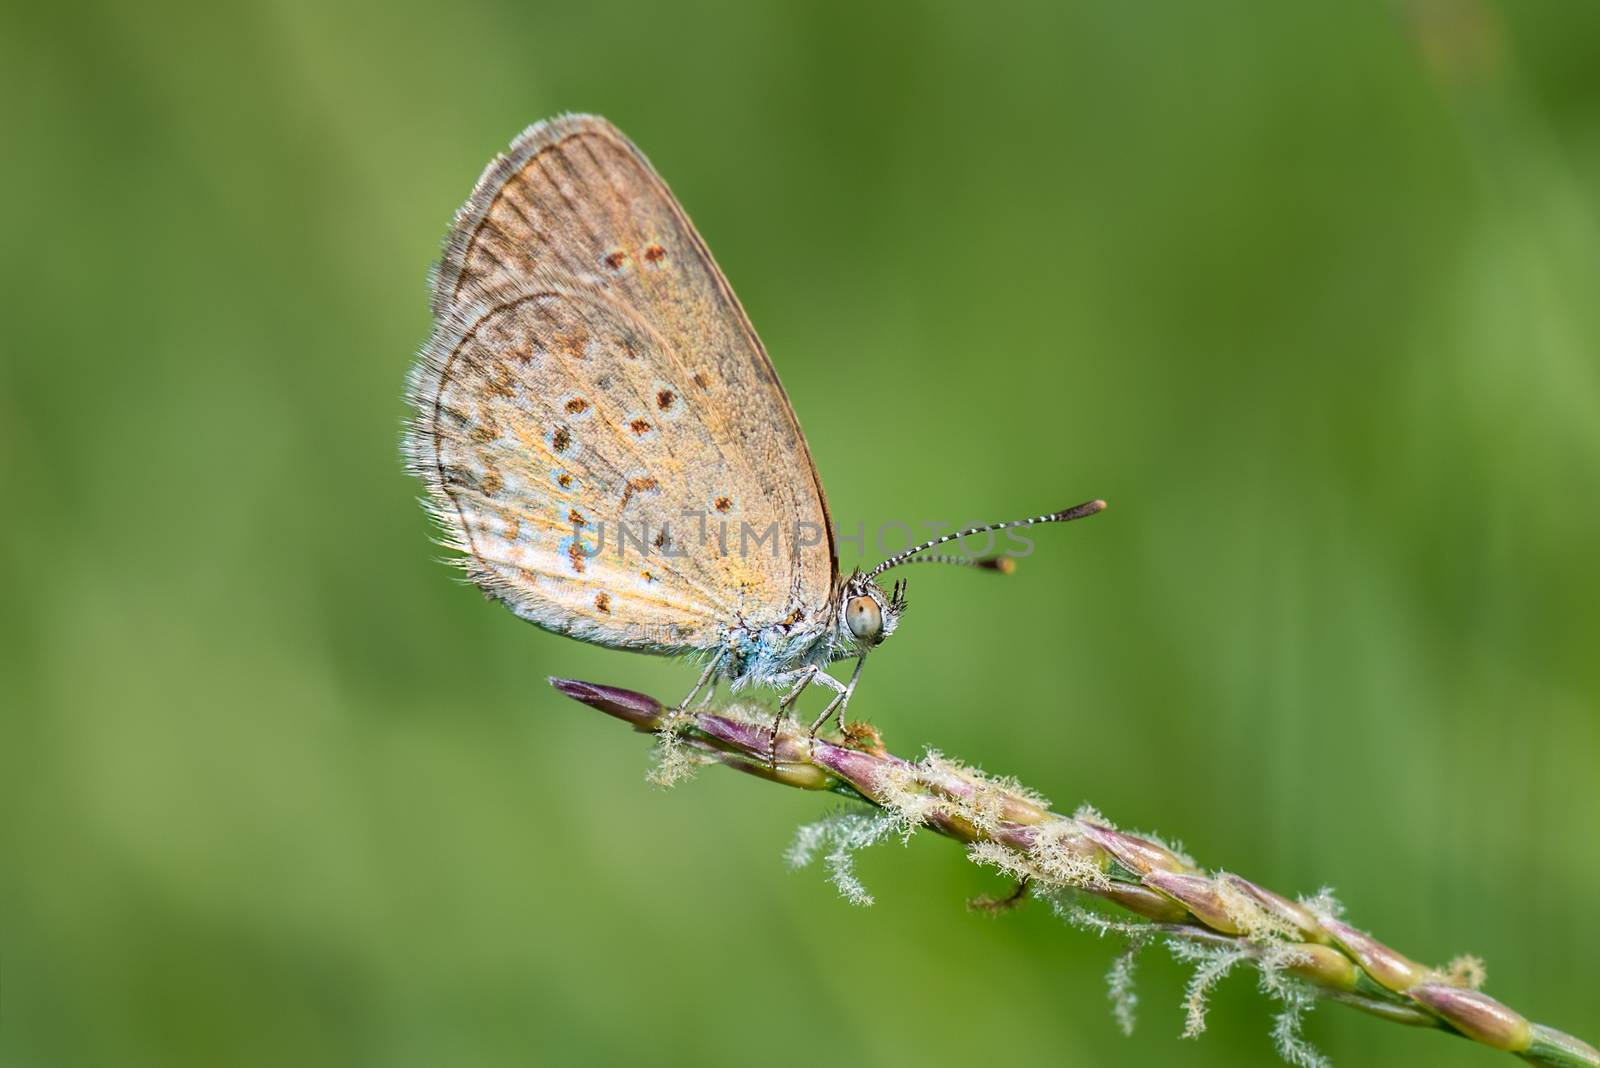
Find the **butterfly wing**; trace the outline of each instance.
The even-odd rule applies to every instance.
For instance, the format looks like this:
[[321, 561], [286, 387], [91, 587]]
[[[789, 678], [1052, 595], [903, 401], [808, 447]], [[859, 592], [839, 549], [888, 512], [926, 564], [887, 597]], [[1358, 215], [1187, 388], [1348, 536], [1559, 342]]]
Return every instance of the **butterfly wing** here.
[[603, 118], [571, 115], [531, 127], [488, 168], [456, 220], [434, 286], [435, 331], [412, 377], [410, 398], [417, 412], [405, 441], [410, 465], [428, 486], [433, 506], [474, 581], [523, 617], [555, 631], [611, 645], [662, 650], [707, 649], [733, 623], [759, 626], [813, 613], [829, 602], [836, 576], [831, 521], [808, 447], [773, 367], [734, 294], [681, 208], [641, 154]]

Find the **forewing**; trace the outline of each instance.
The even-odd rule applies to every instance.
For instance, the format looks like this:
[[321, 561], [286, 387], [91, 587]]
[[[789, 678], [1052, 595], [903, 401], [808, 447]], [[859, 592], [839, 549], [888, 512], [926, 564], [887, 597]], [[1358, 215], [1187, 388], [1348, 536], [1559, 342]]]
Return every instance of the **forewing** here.
[[728, 623], [762, 625], [814, 611], [827, 603], [834, 581], [831, 523], [806, 443], [771, 365], [731, 290], [672, 195], [637, 151], [603, 119], [570, 116], [533, 127], [488, 169], [458, 218], [435, 282], [436, 332], [412, 381], [417, 416], [407, 444], [412, 467], [427, 481], [438, 513], [476, 581], [524, 617], [556, 630], [608, 644], [670, 649], [705, 648]]

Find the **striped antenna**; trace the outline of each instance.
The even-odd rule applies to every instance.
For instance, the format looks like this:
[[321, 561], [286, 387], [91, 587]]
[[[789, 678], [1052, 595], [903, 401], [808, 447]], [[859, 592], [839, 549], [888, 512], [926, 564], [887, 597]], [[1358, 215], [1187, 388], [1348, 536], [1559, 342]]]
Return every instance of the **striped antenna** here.
[[918, 556], [903, 562], [900, 566], [908, 566], [914, 564], [943, 564], [968, 567], [1008, 574], [1014, 573], [1016, 567], [1015, 560], [1011, 557], [1002, 555], [974, 558], [946, 555]]
[[1107, 507], [1104, 500], [1096, 499], [1059, 512], [1010, 522], [977, 526], [942, 536], [911, 548], [888, 559], [869, 572], [866, 577], [870, 579], [889, 569], [909, 561], [913, 557], [933, 547], [974, 534], [993, 532], [1041, 524], [1072, 521], [1098, 513]]

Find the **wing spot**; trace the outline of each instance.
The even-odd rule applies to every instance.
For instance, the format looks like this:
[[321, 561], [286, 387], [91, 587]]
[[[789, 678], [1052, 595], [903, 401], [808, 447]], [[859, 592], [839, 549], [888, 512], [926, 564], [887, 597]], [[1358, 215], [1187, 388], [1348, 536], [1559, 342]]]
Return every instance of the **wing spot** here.
[[651, 423], [642, 418], [636, 418], [628, 423], [629, 429], [637, 436], [642, 436], [652, 429]]
[[658, 409], [664, 412], [670, 411], [676, 402], [676, 395], [671, 389], [660, 389], [656, 395], [656, 401]]
[[713, 505], [716, 511], [723, 513], [727, 513], [732, 508], [732, 499], [726, 496], [720, 496], [714, 499]]
[[570, 414], [575, 415], [579, 415], [583, 413], [588, 409], [589, 405], [587, 401], [580, 397], [575, 397], [565, 402], [565, 410]]
[[582, 544], [576, 536], [568, 540], [567, 553], [572, 568], [575, 573], [582, 574], [585, 570], [585, 557]]
[[625, 509], [634, 495], [641, 492], [654, 491], [658, 489], [658, 482], [656, 478], [648, 476], [631, 478], [627, 481], [622, 496], [620, 508]]
[[639, 573], [646, 583], [652, 583], [658, 581], [649, 570], [643, 570]]
[[627, 255], [625, 251], [619, 249], [612, 252], [605, 256], [603, 261], [607, 267], [613, 271], [620, 273], [624, 269], [627, 262]]
[[515, 378], [510, 369], [498, 363], [487, 386], [489, 393], [508, 399], [515, 398]]
[[556, 483], [563, 489], [570, 489], [573, 483], [573, 477], [570, 473], [562, 471], [556, 474], [555, 479]]
[[594, 603], [597, 610], [607, 614], [611, 614], [609, 593], [603, 592], [598, 592], [595, 597]]
[[589, 338], [588, 332], [581, 328], [575, 328], [555, 336], [554, 345], [565, 354], [574, 359], [587, 359]]
[[652, 542], [653, 546], [658, 550], [665, 550], [670, 541], [667, 529], [663, 527], [654, 538]]
[[709, 390], [709, 382], [703, 373], [699, 371], [695, 371], [691, 377], [692, 382], [702, 390]]
[[570, 431], [564, 427], [559, 427], [552, 433], [551, 444], [554, 451], [559, 453], [564, 452], [571, 446], [571, 438]]
[[665, 249], [659, 244], [651, 244], [645, 248], [643, 255], [647, 263], [652, 266], [657, 266], [664, 260], [667, 254]]
[[587, 524], [586, 518], [579, 512], [575, 509], [569, 509], [568, 518], [569, 522], [576, 527], [580, 527]]

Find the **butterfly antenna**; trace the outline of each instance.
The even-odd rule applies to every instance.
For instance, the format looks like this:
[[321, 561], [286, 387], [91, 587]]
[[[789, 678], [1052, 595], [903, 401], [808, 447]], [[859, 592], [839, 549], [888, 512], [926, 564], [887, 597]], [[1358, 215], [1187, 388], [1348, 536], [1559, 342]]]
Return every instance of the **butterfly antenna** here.
[[[912, 558], [929, 549], [970, 535], [1000, 531], [1041, 524], [1072, 521], [1090, 516], [1106, 509], [1105, 500], [1096, 499], [1059, 512], [1015, 521], [977, 526], [942, 536], [913, 547], [888, 559], [869, 572], [866, 577], [870, 579], [889, 569], [908, 562], [916, 562]], [[986, 563], [986, 559], [971, 561], [971, 565], [1004, 571], [1004, 565]], [[947, 557], [944, 562], [955, 562]]]
[[914, 564], [945, 564], [993, 571], [1009, 575], [1015, 571], [1015, 560], [1011, 557], [1002, 555], [974, 558], [946, 555], [919, 556], [903, 561], [902, 566], [908, 566]]

